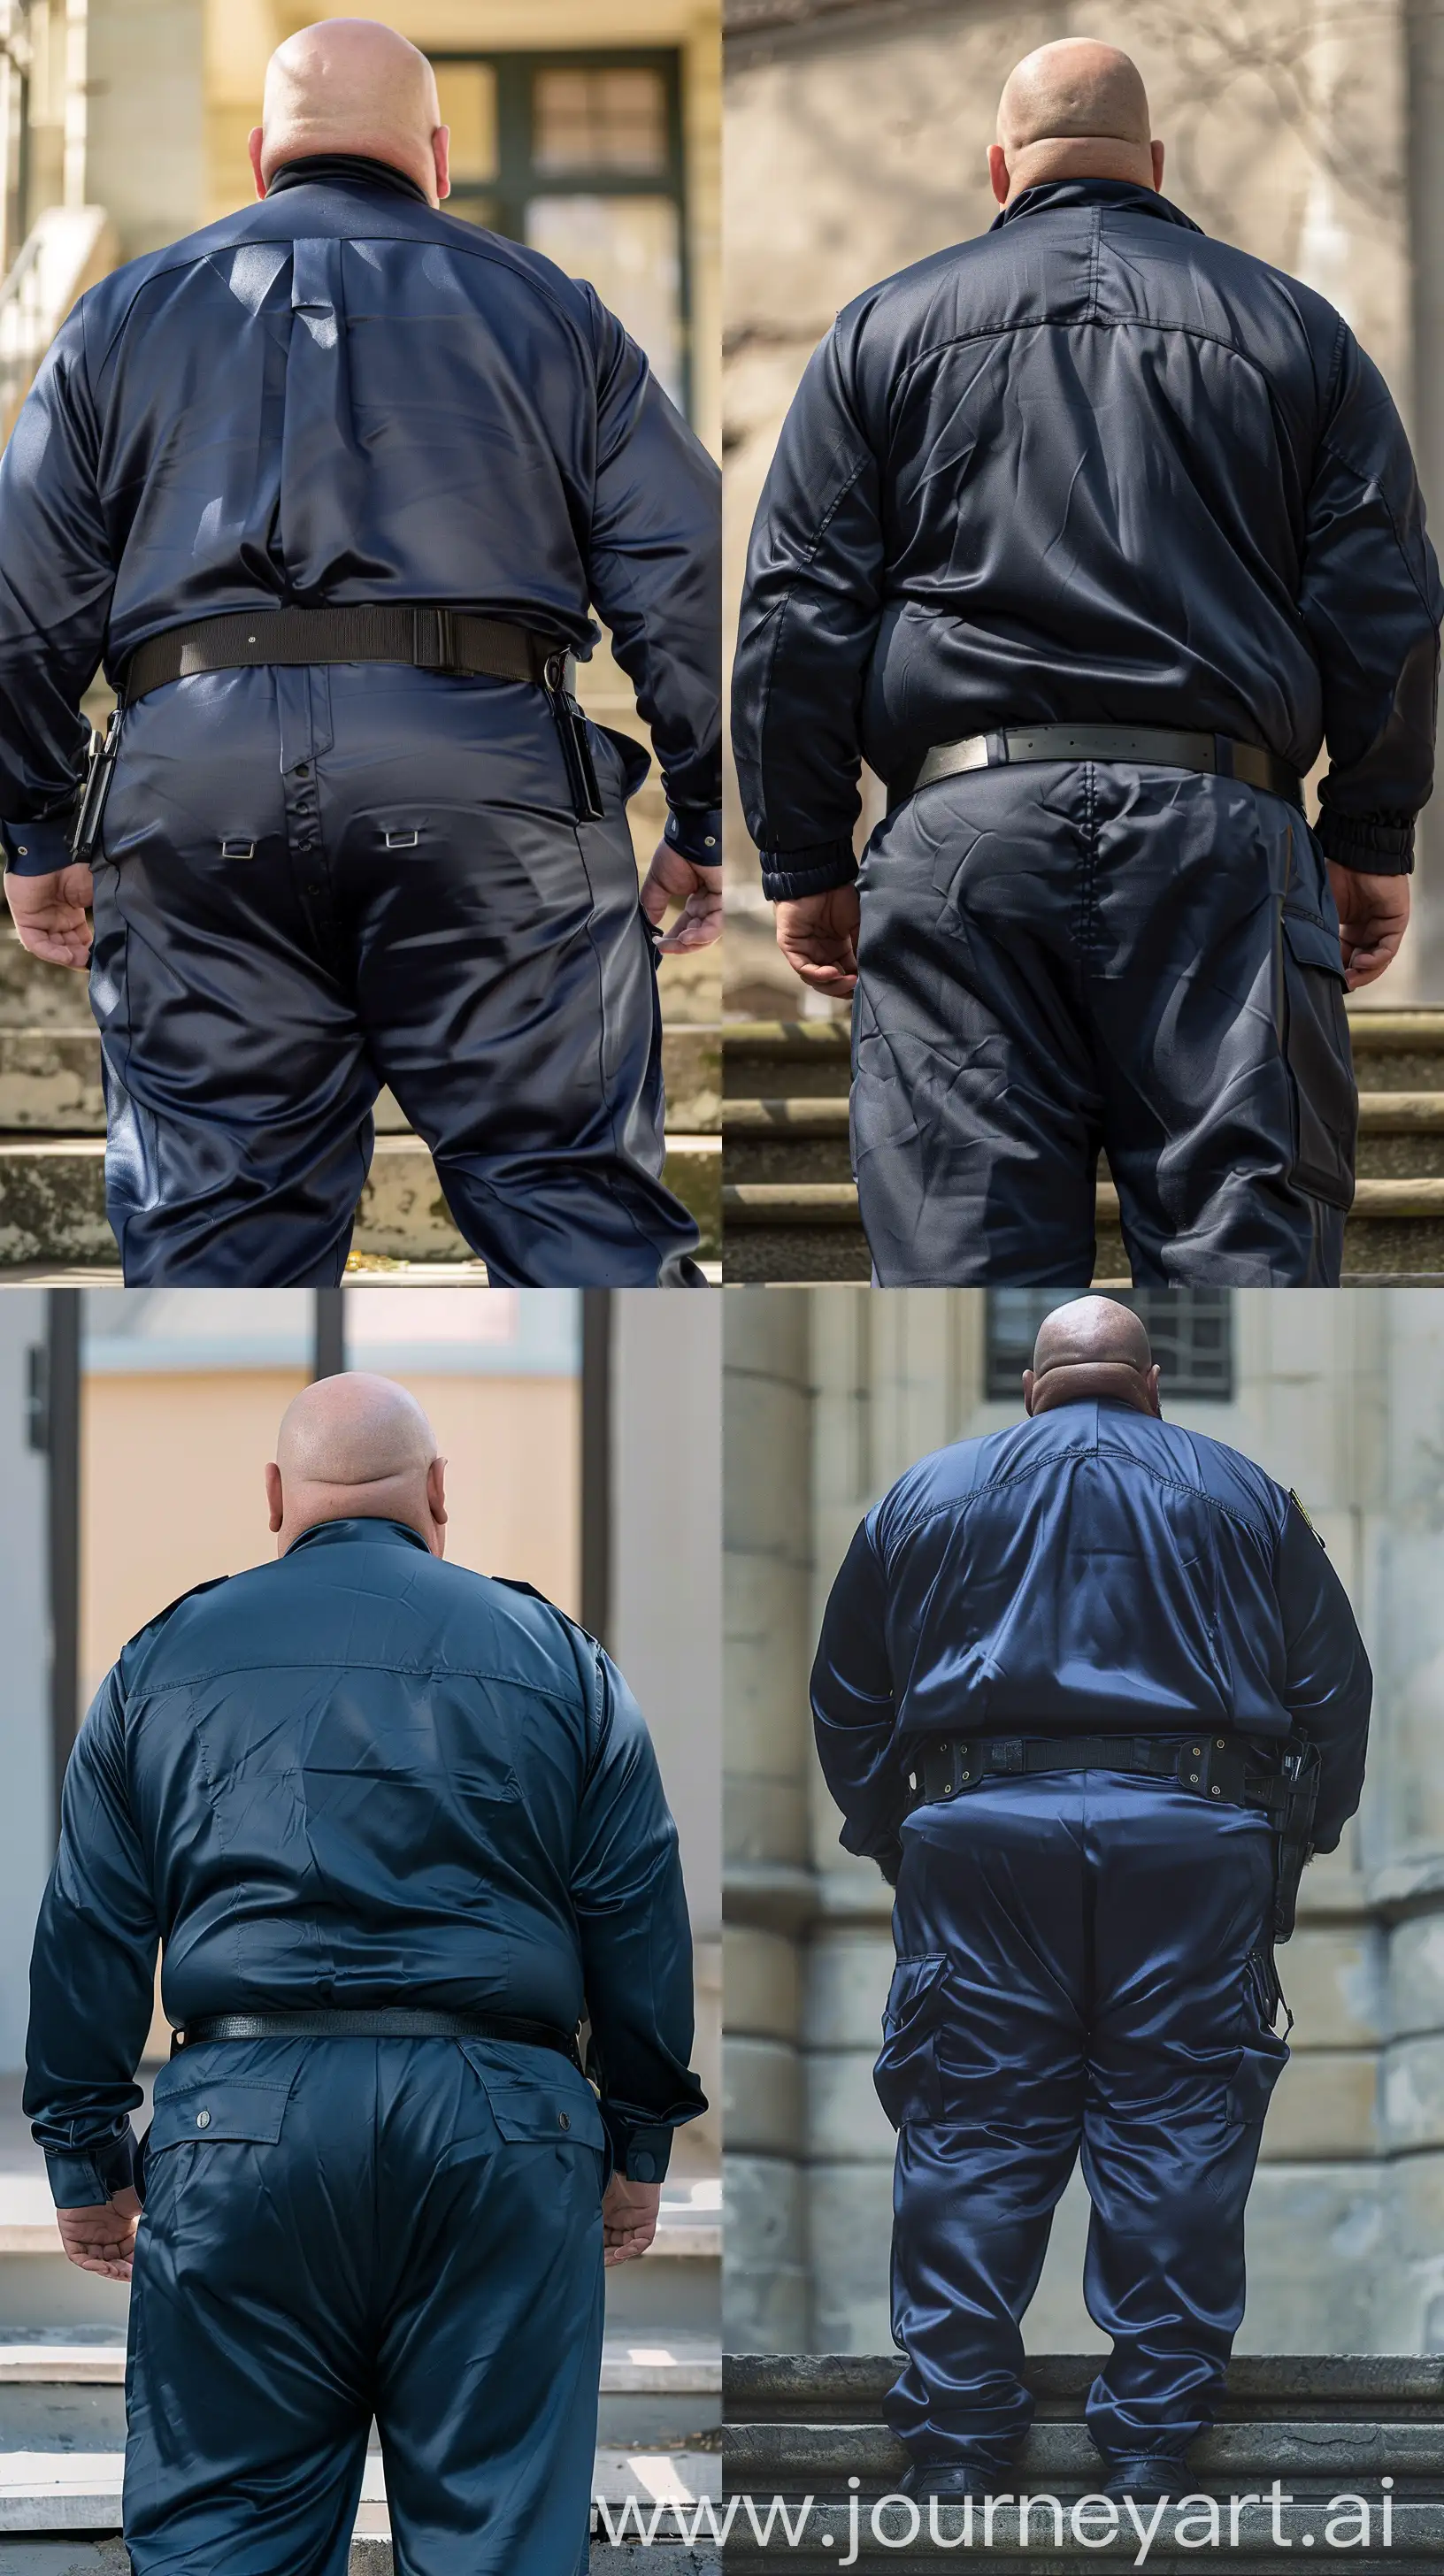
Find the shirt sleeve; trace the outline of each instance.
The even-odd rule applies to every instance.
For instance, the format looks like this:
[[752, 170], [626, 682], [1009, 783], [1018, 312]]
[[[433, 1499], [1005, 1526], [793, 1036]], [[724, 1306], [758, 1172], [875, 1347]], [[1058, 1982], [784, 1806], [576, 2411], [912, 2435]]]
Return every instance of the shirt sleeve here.
[[134, 2145], [130, 2116], [144, 2098], [134, 2076], [151, 2022], [159, 1935], [148, 1872], [128, 1801], [124, 1692], [118, 1666], [107, 1677], [82, 1727], [65, 1775], [59, 1850], [41, 1905], [31, 1965], [31, 2001], [24, 2108], [46, 2157], [53, 2198], [60, 2208], [98, 2205], [132, 2181]]
[[646, 358], [594, 295], [591, 299], [597, 351], [598, 453], [587, 567], [595, 606], [611, 632], [616, 659], [631, 681], [655, 747], [673, 823], [668, 840], [703, 864], [721, 864], [721, 739], [720, 476], [710, 457], [651, 375]]
[[1364, 1776], [1372, 1693], [1372, 1672], [1348, 1599], [1323, 1547], [1294, 1498], [1290, 1497], [1276, 1565], [1276, 1587], [1283, 1619], [1286, 1650], [1285, 1698], [1296, 1728], [1319, 1749], [1321, 1770], [1313, 1848], [1324, 1853], [1336, 1849], [1345, 1824], [1358, 1808]]
[[886, 1635], [886, 1592], [872, 1515], [858, 1529], [831, 1590], [811, 1676], [811, 1701], [818, 1755], [827, 1785], [845, 1820], [839, 1840], [845, 1849], [876, 1860], [886, 1878], [895, 1880], [901, 1855], [900, 1830], [905, 1810], [900, 1766], [894, 1744], [895, 1710]]
[[1437, 705], [1438, 639], [1444, 600], [1409, 442], [1383, 378], [1342, 322], [1334, 398], [1321, 441], [1308, 501], [1300, 612], [1320, 667], [1329, 769], [1320, 789], [1319, 837], [1328, 859], [1368, 873], [1406, 873], [1412, 868], [1415, 817], [1431, 794]]
[[689, 2061], [693, 2038], [692, 1942], [675, 1825], [667, 1806], [654, 1751], [641, 1713], [616, 1667], [597, 1649], [595, 1721], [590, 1765], [579, 1812], [572, 1876], [572, 1900], [580, 1937], [593, 2069], [599, 2079], [601, 2112], [618, 2171], [633, 2180], [661, 2181], [667, 2169], [673, 2131], [708, 2108]]
[[774, 901], [823, 892], [854, 878], [853, 830], [858, 814], [863, 689], [881, 618], [884, 554], [879, 468], [851, 391], [840, 325], [812, 357], [785, 420], [752, 530], [732, 682], [733, 745], [747, 824], [762, 859], [764, 890]]
[[78, 709], [103, 657], [115, 574], [99, 488], [99, 430], [86, 374], [83, 301], [67, 319], [46, 356], [0, 459], [0, 819], [8, 867], [23, 875], [46, 873], [67, 863], [70, 814], [91, 730]]

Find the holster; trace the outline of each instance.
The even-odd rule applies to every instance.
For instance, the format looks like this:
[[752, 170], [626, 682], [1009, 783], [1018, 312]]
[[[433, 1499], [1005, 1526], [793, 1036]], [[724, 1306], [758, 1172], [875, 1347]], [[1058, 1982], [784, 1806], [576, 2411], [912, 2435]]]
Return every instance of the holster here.
[[71, 863], [90, 865], [99, 839], [120, 738], [120, 709], [110, 713], [103, 736], [92, 728], [87, 754], [87, 765], [77, 799], [69, 852]]
[[599, 821], [605, 818], [583, 712], [571, 689], [572, 657], [559, 651], [548, 656], [541, 681], [557, 721], [563, 756], [578, 821]]
[[1313, 1846], [1313, 1834], [1320, 1782], [1320, 1762], [1317, 1747], [1302, 1737], [1290, 1737], [1279, 1770], [1286, 1787], [1285, 1804], [1277, 1825], [1275, 1859], [1274, 1936], [1285, 1942], [1295, 1929], [1297, 1899], [1303, 1870]]

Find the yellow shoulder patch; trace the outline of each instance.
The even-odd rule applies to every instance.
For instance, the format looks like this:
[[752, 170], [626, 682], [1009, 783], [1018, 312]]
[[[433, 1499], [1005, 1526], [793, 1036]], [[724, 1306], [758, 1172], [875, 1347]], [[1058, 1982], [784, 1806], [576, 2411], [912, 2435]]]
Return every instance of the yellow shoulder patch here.
[[1289, 1499], [1295, 1507], [1318, 1544], [1327, 1552], [1326, 1545], [1295, 1488], [1289, 1488]]

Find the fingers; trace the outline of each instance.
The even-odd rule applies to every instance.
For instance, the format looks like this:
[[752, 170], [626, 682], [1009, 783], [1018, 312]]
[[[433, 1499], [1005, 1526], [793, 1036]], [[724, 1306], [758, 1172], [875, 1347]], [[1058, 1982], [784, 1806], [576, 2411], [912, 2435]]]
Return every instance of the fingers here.
[[850, 959], [845, 963], [826, 963], [802, 954], [793, 954], [784, 950], [787, 962], [799, 979], [811, 989], [829, 995], [844, 998], [853, 994], [857, 979], [855, 960]]
[[655, 927], [662, 923], [672, 898], [654, 860], [640, 891], [641, 908], [648, 921]]

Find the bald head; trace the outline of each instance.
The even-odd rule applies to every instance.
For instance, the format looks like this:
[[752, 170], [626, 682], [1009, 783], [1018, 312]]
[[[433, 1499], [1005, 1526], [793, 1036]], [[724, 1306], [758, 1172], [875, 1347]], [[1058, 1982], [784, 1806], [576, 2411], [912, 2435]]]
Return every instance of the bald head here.
[[1151, 140], [1148, 100], [1140, 74], [1127, 54], [1094, 40], [1069, 38], [1045, 45], [1023, 59], [1008, 76], [999, 105], [996, 142], [990, 154], [990, 170], [997, 200], [1005, 205], [1027, 188], [1050, 180], [1087, 177], [1117, 178], [1157, 188], [1162, 180], [1163, 146]]
[[278, 1433], [276, 1461], [266, 1471], [272, 1530], [278, 1534], [278, 1554], [283, 1554], [303, 1531], [324, 1521], [355, 1517], [390, 1517], [416, 1529], [437, 1556], [444, 1552], [444, 1465], [425, 1414], [403, 1387], [382, 1377], [359, 1372], [324, 1378], [307, 1387], [288, 1407]]
[[1158, 1414], [1158, 1375], [1145, 1327], [1136, 1312], [1107, 1297], [1089, 1295], [1054, 1309], [1045, 1319], [1037, 1336], [1032, 1369], [1024, 1373], [1023, 1390], [1029, 1416], [1075, 1401], [1106, 1399], [1124, 1402], [1141, 1411]]
[[287, 39], [270, 58], [265, 79], [262, 124], [251, 135], [251, 160], [261, 196], [282, 164], [315, 154], [342, 153], [376, 158], [414, 178], [434, 205], [448, 193], [447, 130], [442, 126], [435, 76], [427, 57], [394, 30], [369, 20], [337, 18], [316, 23]]

